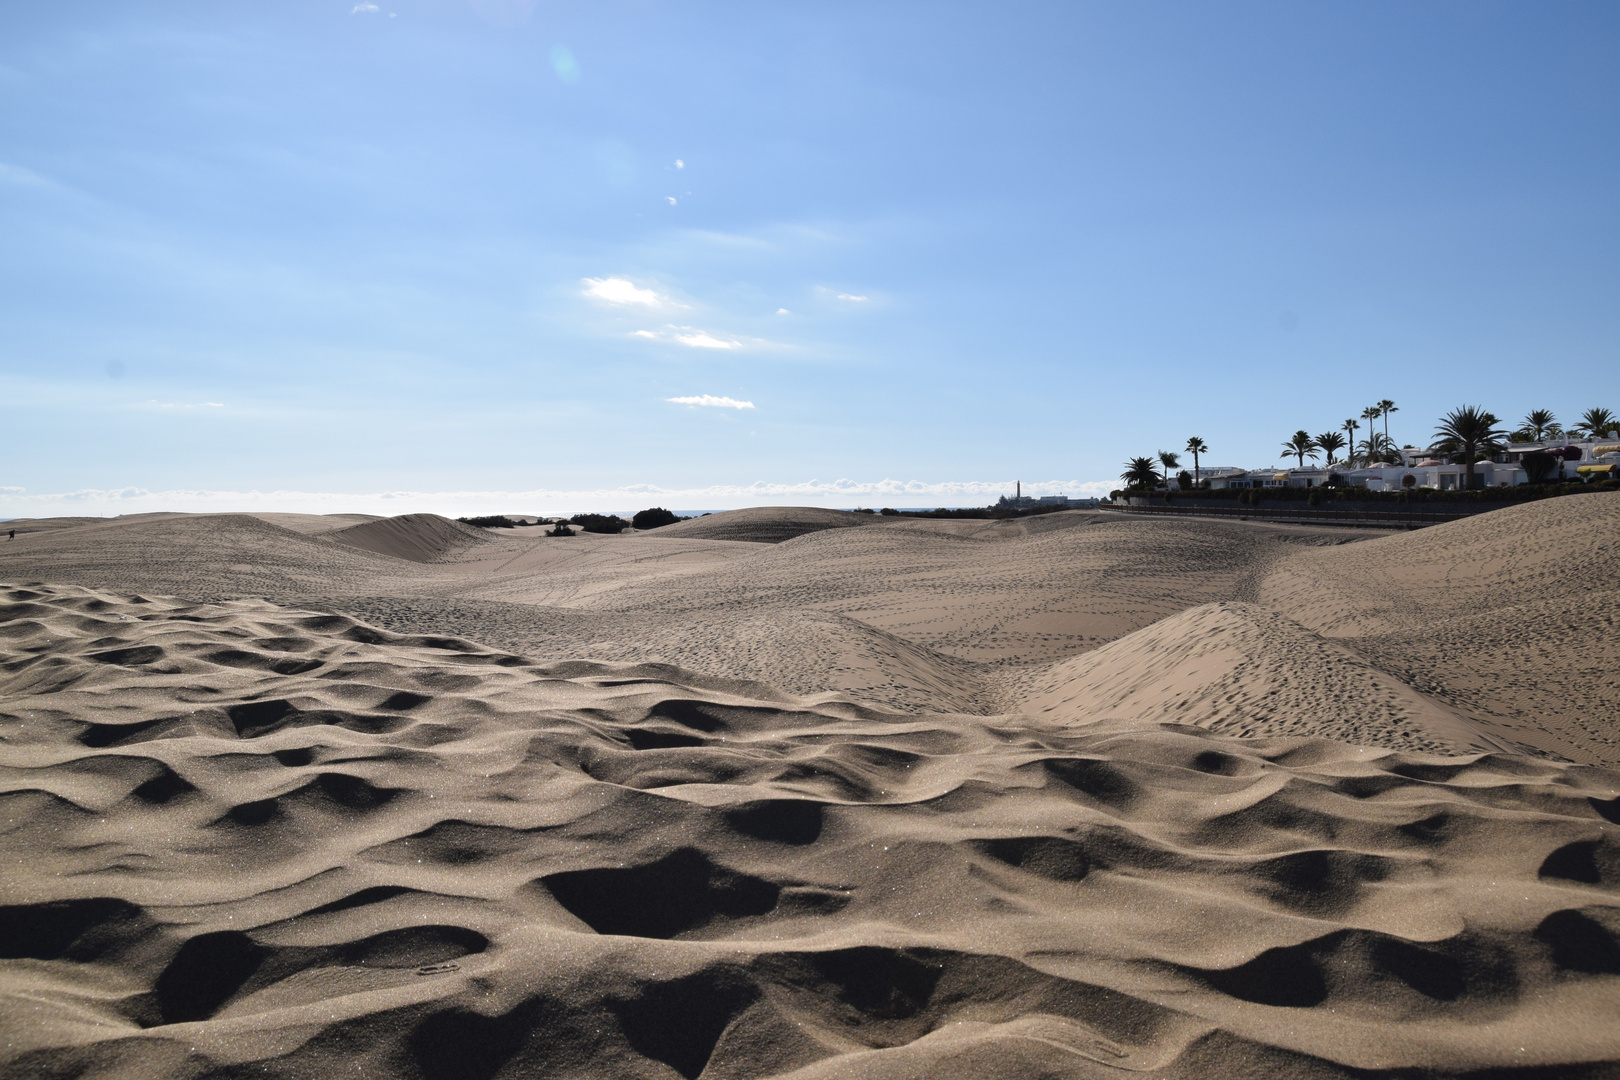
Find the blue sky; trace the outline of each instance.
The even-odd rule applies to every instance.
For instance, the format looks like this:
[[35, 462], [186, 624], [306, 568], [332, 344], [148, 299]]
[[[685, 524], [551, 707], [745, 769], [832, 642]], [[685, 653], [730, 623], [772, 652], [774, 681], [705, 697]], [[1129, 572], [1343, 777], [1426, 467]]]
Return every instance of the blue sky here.
[[0, 514], [223, 508], [559, 511], [664, 504], [696, 509], [764, 502], [917, 505], [978, 503], [1020, 478], [1040, 491], [1106, 490], [1128, 457], [1206, 439], [1212, 464], [1264, 465], [1294, 429], [1328, 430], [1384, 396], [1399, 402], [1390, 434], [1419, 442], [1446, 408], [1478, 402], [1505, 416], [1620, 405], [1620, 7], [1610, 3], [667, 4], [441, 0], [148, 3], [123, 1], [0, 7]]

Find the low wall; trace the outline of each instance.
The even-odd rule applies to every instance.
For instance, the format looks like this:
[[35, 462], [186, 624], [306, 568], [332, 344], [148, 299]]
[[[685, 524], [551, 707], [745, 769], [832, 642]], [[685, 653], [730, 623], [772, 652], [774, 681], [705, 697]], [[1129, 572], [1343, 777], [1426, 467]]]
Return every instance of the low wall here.
[[1336, 503], [1333, 508], [1276, 505], [1235, 506], [1229, 501], [1222, 503], [1177, 498], [1170, 505], [1133, 497], [1129, 505], [1105, 504], [1102, 508], [1125, 513], [1161, 516], [1199, 516], [1275, 522], [1288, 522], [1382, 528], [1416, 528], [1465, 518], [1514, 504], [1460, 506], [1443, 509], [1425, 508], [1400, 509], [1381, 503], [1365, 509]]

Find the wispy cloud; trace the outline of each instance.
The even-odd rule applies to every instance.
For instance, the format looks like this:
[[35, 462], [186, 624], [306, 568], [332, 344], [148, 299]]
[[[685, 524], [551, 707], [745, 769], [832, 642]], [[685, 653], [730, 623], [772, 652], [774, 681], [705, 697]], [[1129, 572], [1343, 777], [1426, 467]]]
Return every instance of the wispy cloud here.
[[735, 341], [719, 339], [703, 331], [694, 330], [687, 332], [678, 332], [673, 335], [673, 339], [679, 343], [692, 348], [724, 349], [726, 350], [740, 348], [742, 344]]
[[716, 396], [705, 394], [696, 396], [674, 397], [665, 400], [672, 403], [690, 406], [731, 408], [738, 409], [755, 409], [754, 403], [747, 401], [741, 401], [725, 396]]
[[[986, 505], [1013, 491], [1013, 481], [838, 481], [773, 482], [681, 488], [644, 484], [592, 490], [473, 490], [438, 492], [401, 491], [360, 493], [286, 491], [152, 490], [135, 487], [30, 495], [0, 489], [0, 518], [129, 514], [162, 511], [209, 513], [244, 512], [371, 513], [390, 516], [427, 511], [452, 516], [505, 512], [548, 514], [631, 510], [651, 505], [710, 510], [766, 505], [878, 506], [915, 507]], [[1025, 495], [1062, 494], [1079, 497], [1106, 495], [1118, 482], [1071, 480], [1023, 483]]]
[[857, 295], [845, 293], [838, 293], [837, 298], [841, 300], [853, 302], [867, 302], [870, 298], [864, 295]]
[[619, 305], [635, 305], [657, 308], [674, 305], [665, 297], [653, 290], [639, 287], [626, 278], [609, 277], [582, 279], [586, 286], [585, 295], [604, 302]]
[[351, 14], [375, 14], [380, 12], [380, 8], [376, 3], [368, 2], [362, 2], [353, 7]]
[[22, 186], [39, 187], [48, 187], [53, 185], [45, 177], [29, 169], [23, 167], [0, 163], [0, 183]]
[[690, 327], [670, 326], [667, 330], [657, 331], [643, 329], [631, 332], [633, 336], [656, 341], [671, 341], [690, 348], [699, 348], [729, 350], [743, 348], [743, 343], [733, 339], [718, 337], [702, 330]]

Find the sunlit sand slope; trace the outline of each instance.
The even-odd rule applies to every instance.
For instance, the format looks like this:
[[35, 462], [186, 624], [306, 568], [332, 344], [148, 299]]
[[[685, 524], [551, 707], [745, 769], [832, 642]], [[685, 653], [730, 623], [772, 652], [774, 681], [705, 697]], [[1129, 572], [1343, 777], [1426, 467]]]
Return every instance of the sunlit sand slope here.
[[873, 523], [876, 519], [871, 515], [814, 507], [759, 507], [708, 514], [663, 527], [655, 531], [661, 536], [771, 543], [777, 543], [812, 532], [861, 526]]
[[1242, 736], [1311, 736], [1400, 749], [1453, 753], [1514, 749], [1480, 732], [1456, 712], [1371, 665], [1357, 655], [1274, 612], [1251, 605], [1229, 602], [1192, 608], [1020, 682], [1020, 708], [1078, 724], [1107, 719], [1144, 724], [1179, 723]]
[[1297, 551], [1276, 565], [1259, 591], [1259, 601], [1316, 632], [1339, 641], [1395, 677], [1472, 718], [1486, 730], [1524, 746], [1584, 762], [1620, 762], [1620, 564], [1616, 554], [1620, 531], [1620, 492], [1544, 500], [1360, 545]]
[[375, 553], [416, 562], [433, 562], [459, 550], [491, 542], [491, 537], [482, 530], [432, 514], [411, 514], [353, 525], [325, 535], [335, 542]]
[[1445, 758], [1310, 739], [1234, 739], [1191, 726], [1126, 730], [1023, 718], [891, 713], [668, 668], [583, 662], [539, 664], [450, 637], [397, 637], [346, 618], [247, 601], [216, 607], [41, 586], [6, 588], [0, 610], [0, 795], [6, 872], [0, 879], [0, 1071], [9, 1076], [502, 1077], [1126, 1077], [1601, 1076], [1620, 1064], [1620, 776], [1603, 770], [1497, 754]]

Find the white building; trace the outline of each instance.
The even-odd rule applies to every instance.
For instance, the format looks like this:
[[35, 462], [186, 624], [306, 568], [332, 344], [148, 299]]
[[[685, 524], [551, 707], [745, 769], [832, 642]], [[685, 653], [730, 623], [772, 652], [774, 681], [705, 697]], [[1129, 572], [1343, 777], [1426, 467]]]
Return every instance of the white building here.
[[[1460, 491], [1466, 483], [1466, 466], [1433, 447], [1425, 449], [1407, 446], [1398, 451], [1402, 462], [1351, 469], [1343, 465], [1251, 470], [1224, 468], [1203, 469], [1202, 474], [1210, 490], [1320, 486], [1335, 476], [1340, 483], [1373, 491], [1397, 491], [1410, 487]], [[1528, 453], [1548, 453], [1558, 460], [1549, 480], [1598, 479], [1620, 476], [1620, 439], [1574, 440], [1562, 438], [1538, 443], [1513, 443], [1493, 459], [1474, 463], [1475, 485], [1487, 487], [1515, 486], [1530, 481], [1521, 459]]]

